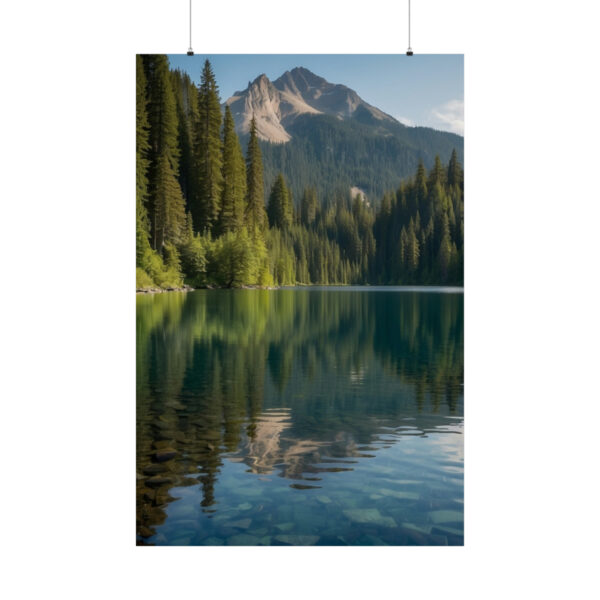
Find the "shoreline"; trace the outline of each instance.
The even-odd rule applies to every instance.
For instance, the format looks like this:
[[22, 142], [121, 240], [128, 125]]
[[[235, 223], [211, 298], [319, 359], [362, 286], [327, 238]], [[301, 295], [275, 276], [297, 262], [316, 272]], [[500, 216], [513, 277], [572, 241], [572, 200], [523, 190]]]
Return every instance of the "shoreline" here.
[[188, 285], [181, 287], [157, 288], [146, 288], [136, 289], [136, 295], [142, 295], [172, 292], [189, 292], [199, 290], [247, 290], [251, 289], [258, 290], [276, 290], [301, 287], [308, 288], [331, 287], [350, 287], [373, 288], [395, 288], [399, 287], [414, 288], [454, 288], [464, 290], [464, 285], [432, 284], [399, 284], [379, 285], [357, 284], [298, 284], [294, 286], [270, 286], [244, 285], [237, 287], [227, 287], [213, 286], [209, 285], [195, 288]]
[[237, 287], [227, 287], [213, 286], [209, 285], [195, 288], [188, 285], [185, 285], [181, 287], [157, 288], [144, 288], [136, 289], [136, 294], [151, 294], [171, 292], [189, 292], [199, 290], [236, 289], [254, 289], [271, 290], [280, 289], [282, 286], [268, 286], [244, 285]]

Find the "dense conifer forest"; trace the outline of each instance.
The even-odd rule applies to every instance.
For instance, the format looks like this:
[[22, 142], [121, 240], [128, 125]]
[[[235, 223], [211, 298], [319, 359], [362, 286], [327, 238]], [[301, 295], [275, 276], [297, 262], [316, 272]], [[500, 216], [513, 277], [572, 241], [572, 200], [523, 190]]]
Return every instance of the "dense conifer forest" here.
[[316, 186], [305, 188], [297, 199], [281, 172], [265, 182], [261, 146], [253, 123], [243, 149], [228, 107], [222, 113], [217, 82], [209, 61], [204, 64], [199, 87], [185, 73], [170, 70], [166, 55], [137, 55], [136, 60], [136, 281], [137, 289], [210, 286], [237, 287], [244, 285], [345, 284], [463, 284], [463, 170], [455, 149], [447, 165], [437, 157], [429, 172], [421, 161], [412, 177], [402, 181], [374, 201], [367, 201], [361, 194], [320, 197]]

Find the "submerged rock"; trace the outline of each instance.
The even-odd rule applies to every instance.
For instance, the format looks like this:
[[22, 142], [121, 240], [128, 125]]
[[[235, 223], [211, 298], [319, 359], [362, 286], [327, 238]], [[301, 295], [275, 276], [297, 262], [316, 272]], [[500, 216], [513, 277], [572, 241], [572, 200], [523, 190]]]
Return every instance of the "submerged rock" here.
[[249, 518], [248, 518], [236, 521], [227, 523], [227, 527], [228, 526], [240, 529], [247, 529], [249, 528], [251, 523], [251, 519]]
[[288, 523], [284, 523], [275, 525], [275, 526], [279, 531], [284, 532], [290, 531], [294, 527], [294, 523], [292, 522], [286, 522]]
[[346, 509], [342, 511], [344, 515], [354, 522], [364, 524], [373, 524], [388, 527], [397, 527], [397, 523], [392, 517], [384, 516], [376, 509], [368, 508], [370, 509]]
[[445, 510], [437, 510], [429, 513], [429, 517], [433, 523], [437, 524], [441, 523], [462, 522], [464, 518], [463, 513], [459, 511]]
[[404, 522], [406, 523], [401, 523], [401, 525], [404, 529], [408, 529], [416, 531], [420, 533], [428, 535], [432, 529], [430, 525], [421, 525], [412, 523], [408, 523]]
[[387, 489], [383, 489], [379, 491], [382, 495], [392, 497], [399, 499], [413, 500], [417, 500], [420, 498], [420, 494], [415, 492], [399, 491]]
[[431, 533], [436, 534], [446, 535], [448, 534], [456, 536], [463, 536], [465, 532], [461, 529], [440, 525], [435, 526], [437, 527], [432, 528]]

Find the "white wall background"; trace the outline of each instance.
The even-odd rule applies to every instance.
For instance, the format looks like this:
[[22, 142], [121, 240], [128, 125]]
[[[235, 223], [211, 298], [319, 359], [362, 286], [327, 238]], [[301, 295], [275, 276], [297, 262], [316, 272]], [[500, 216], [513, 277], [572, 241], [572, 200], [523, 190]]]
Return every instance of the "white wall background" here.
[[[598, 164], [597, 6], [592, 2], [444, 0], [413, 0], [413, 48], [416, 53], [466, 53], [466, 548], [442, 549], [381, 548], [367, 549], [147, 549], [134, 547], [135, 330], [134, 325], [134, 53], [187, 51], [187, 0], [10, 1], [0, 6], [0, 115], [2, 319], [2, 491], [0, 521], [6, 598], [176, 598], [184, 595], [217, 598], [400, 598], [598, 598], [597, 560], [598, 526], [598, 258], [599, 203]], [[405, 52], [406, 46], [406, 1], [257, 1], [194, 2], [194, 49], [198, 52]]]

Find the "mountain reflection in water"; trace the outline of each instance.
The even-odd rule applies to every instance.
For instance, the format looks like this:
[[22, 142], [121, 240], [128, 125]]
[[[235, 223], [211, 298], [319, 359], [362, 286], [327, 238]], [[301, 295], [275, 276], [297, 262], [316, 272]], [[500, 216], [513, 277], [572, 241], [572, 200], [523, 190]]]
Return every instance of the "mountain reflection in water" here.
[[[137, 540], [141, 544], [423, 543], [462, 543], [463, 293], [349, 289], [216, 290], [137, 296]], [[313, 508], [308, 514], [295, 507], [298, 501]]]

